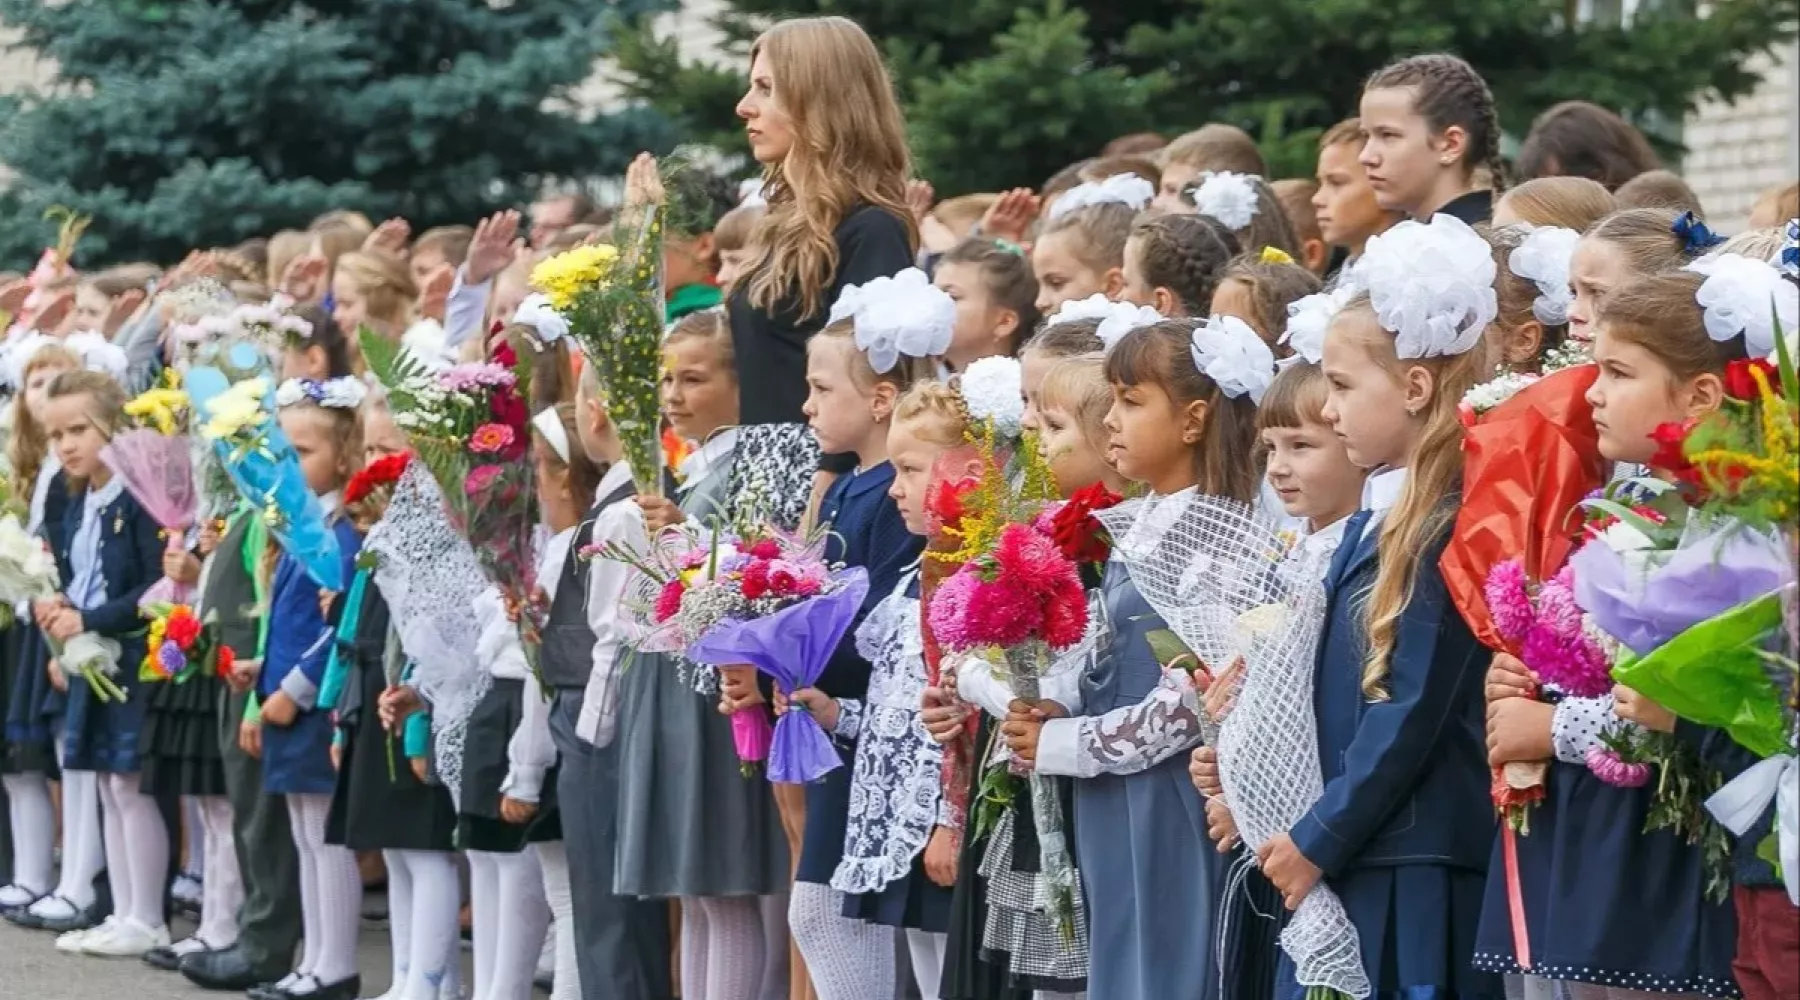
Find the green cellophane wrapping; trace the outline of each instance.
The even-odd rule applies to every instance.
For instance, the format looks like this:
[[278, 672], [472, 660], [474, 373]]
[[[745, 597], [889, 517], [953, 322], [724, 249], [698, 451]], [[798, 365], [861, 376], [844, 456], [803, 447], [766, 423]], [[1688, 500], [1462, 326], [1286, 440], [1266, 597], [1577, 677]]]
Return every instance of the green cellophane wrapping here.
[[1771, 676], [1767, 650], [1783, 622], [1779, 595], [1771, 593], [1693, 626], [1642, 658], [1628, 655], [1612, 669], [1613, 678], [1691, 722], [1725, 730], [1736, 742], [1764, 758], [1789, 749], [1781, 695]]

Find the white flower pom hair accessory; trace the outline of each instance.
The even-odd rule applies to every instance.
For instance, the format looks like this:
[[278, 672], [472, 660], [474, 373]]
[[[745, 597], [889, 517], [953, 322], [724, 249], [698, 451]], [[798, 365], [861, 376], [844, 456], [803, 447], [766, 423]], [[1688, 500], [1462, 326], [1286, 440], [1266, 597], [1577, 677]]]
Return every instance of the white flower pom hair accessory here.
[[1494, 284], [1498, 272], [1489, 243], [1459, 218], [1439, 214], [1428, 224], [1407, 220], [1368, 241], [1357, 270], [1381, 326], [1395, 336], [1396, 355], [1405, 361], [1464, 354], [1478, 343], [1482, 333], [1499, 315]]
[[1212, 316], [1194, 330], [1191, 336], [1191, 352], [1196, 366], [1217, 384], [1228, 397], [1236, 398], [1246, 395], [1258, 405], [1276, 375], [1274, 353], [1247, 323], [1233, 316]]
[[903, 357], [923, 358], [940, 356], [950, 348], [955, 318], [955, 304], [948, 294], [933, 286], [922, 270], [909, 267], [892, 277], [879, 277], [860, 286], [847, 286], [829, 313], [828, 325], [851, 319], [855, 345], [865, 353], [873, 370], [882, 375], [892, 371]]
[[1016, 359], [1009, 357], [986, 357], [973, 362], [956, 378], [956, 388], [963, 401], [970, 419], [990, 423], [999, 437], [1013, 440], [1021, 434], [1024, 408], [1021, 364]]
[[534, 292], [523, 299], [515, 311], [511, 322], [532, 327], [541, 343], [548, 345], [567, 336], [569, 332], [569, 324], [566, 318], [554, 308], [546, 295]]
[[1724, 342], [1742, 334], [1748, 355], [1759, 359], [1775, 355], [1777, 330], [1790, 333], [1800, 328], [1800, 287], [1784, 277], [1779, 268], [1769, 262], [1724, 252], [1710, 256], [1690, 264], [1687, 269], [1705, 276], [1705, 280], [1696, 294], [1696, 301], [1702, 307], [1707, 334], [1715, 341]]
[[1528, 233], [1521, 244], [1510, 252], [1507, 265], [1515, 275], [1533, 282], [1540, 293], [1533, 303], [1533, 314], [1538, 321], [1548, 326], [1565, 326], [1574, 297], [1570, 276], [1572, 257], [1581, 235], [1570, 229], [1558, 227], [1537, 227]]
[[1288, 305], [1288, 323], [1280, 342], [1295, 353], [1277, 362], [1280, 368], [1304, 362], [1316, 365], [1322, 363], [1323, 344], [1330, 322], [1344, 307], [1355, 294], [1355, 289], [1342, 287], [1336, 290], [1308, 295]]
[[308, 379], [288, 379], [279, 386], [276, 393], [277, 408], [283, 408], [307, 402], [324, 407], [348, 409], [355, 409], [362, 404], [368, 393], [368, 387], [357, 378], [347, 376], [319, 381]]
[[1056, 199], [1048, 216], [1053, 220], [1078, 209], [1101, 204], [1123, 204], [1136, 211], [1148, 205], [1155, 197], [1155, 185], [1135, 173], [1114, 174], [1099, 182], [1085, 182], [1071, 189]]
[[1215, 219], [1234, 232], [1243, 230], [1251, 224], [1259, 210], [1258, 194], [1252, 176], [1223, 170], [1209, 174], [1194, 191], [1193, 198], [1198, 213]]
[[1046, 322], [1046, 326], [1086, 320], [1099, 320], [1096, 336], [1101, 340], [1105, 350], [1109, 351], [1126, 335], [1134, 330], [1155, 324], [1164, 318], [1155, 309], [1126, 302], [1116, 302], [1099, 293], [1083, 299], [1064, 302]]

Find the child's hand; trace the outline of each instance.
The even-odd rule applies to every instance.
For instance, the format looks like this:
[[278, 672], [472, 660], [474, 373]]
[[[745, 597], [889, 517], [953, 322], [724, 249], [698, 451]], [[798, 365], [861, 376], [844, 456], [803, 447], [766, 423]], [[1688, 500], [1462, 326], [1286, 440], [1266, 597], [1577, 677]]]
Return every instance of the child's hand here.
[[905, 194], [908, 207], [914, 217], [916, 224], [922, 223], [935, 203], [935, 189], [927, 180], [915, 178], [906, 182]]
[[1035, 765], [1038, 745], [1045, 717], [1035, 708], [1022, 701], [1015, 701], [1001, 728], [1002, 737], [1015, 757], [1026, 764]]
[[1532, 698], [1538, 689], [1538, 681], [1519, 659], [1507, 653], [1496, 652], [1493, 657], [1485, 681], [1484, 691], [1486, 699], [1491, 702], [1512, 698]]
[[840, 715], [839, 705], [837, 700], [813, 688], [803, 688], [796, 691], [786, 699], [793, 706], [798, 706], [808, 712], [827, 733], [835, 732]]
[[755, 668], [745, 665], [720, 667], [720, 713], [729, 715], [748, 707], [767, 702], [755, 683]]
[[1206, 800], [1206, 811], [1209, 838], [1213, 840], [1219, 853], [1229, 853], [1239, 841], [1238, 831], [1228, 806], [1222, 796], [1216, 796]]
[[1659, 704], [1630, 688], [1622, 685], [1615, 685], [1613, 690], [1615, 713], [1619, 718], [1635, 723], [1649, 730], [1671, 734], [1676, 727], [1677, 716]]
[[935, 884], [947, 888], [955, 886], [958, 871], [959, 831], [952, 828], [940, 826], [935, 829], [926, 846], [922, 861], [927, 876]]
[[[333, 741], [329, 748], [330, 758], [332, 767], [335, 772], [341, 771], [342, 765], [343, 748], [340, 743]], [[240, 738], [242, 731], [240, 728]]]
[[260, 659], [241, 659], [234, 662], [231, 675], [228, 679], [228, 684], [235, 693], [242, 693], [249, 690], [255, 683], [260, 673], [261, 663]]
[[407, 685], [397, 685], [386, 688], [378, 698], [378, 717], [384, 729], [390, 732], [396, 731], [408, 717], [424, 709], [423, 700], [415, 689]]
[[52, 639], [65, 642], [84, 632], [84, 624], [81, 613], [71, 608], [64, 607], [52, 613], [43, 629]]
[[443, 264], [434, 269], [419, 288], [418, 303], [418, 311], [420, 316], [440, 322], [444, 321], [447, 311], [447, 301], [454, 288], [456, 270], [452, 265]]
[[201, 567], [200, 562], [192, 553], [180, 548], [170, 548], [165, 550], [162, 561], [162, 570], [164, 575], [176, 583], [186, 586], [191, 586], [198, 582]]
[[1553, 705], [1522, 697], [1508, 697], [1489, 703], [1487, 715], [1487, 743], [1490, 766], [1498, 767], [1508, 763], [1547, 760], [1555, 755], [1552, 739], [1552, 720], [1556, 709]]
[[53, 658], [48, 660], [46, 669], [49, 682], [55, 690], [61, 693], [67, 693], [67, 679], [57, 659]]
[[1023, 242], [1031, 224], [1038, 216], [1040, 209], [1040, 200], [1029, 188], [1017, 188], [1002, 193], [985, 214], [981, 223], [982, 232], [987, 236], [1016, 243]]
[[500, 805], [501, 818], [509, 824], [522, 826], [530, 822], [536, 815], [538, 808], [537, 804], [519, 800], [502, 795]]
[[1295, 910], [1321, 878], [1322, 871], [1299, 851], [1288, 834], [1284, 833], [1271, 839], [1258, 853], [1259, 861], [1265, 875], [1283, 894], [1286, 907], [1291, 911]]
[[1190, 779], [1201, 795], [1210, 798], [1222, 796], [1223, 790], [1216, 749], [1210, 746], [1201, 746], [1192, 752], [1189, 769]]
[[409, 760], [411, 770], [417, 781], [421, 783], [425, 783], [427, 779], [427, 760], [423, 757], [414, 757]]
[[1009, 704], [1009, 719], [1015, 714], [1039, 721], [1055, 718], [1066, 718], [1069, 712], [1062, 704], [1049, 699], [1041, 699], [1033, 703], [1016, 699]]
[[246, 721], [240, 724], [238, 742], [240, 749], [247, 755], [255, 759], [260, 759], [262, 755], [262, 738], [261, 727], [257, 723]]
[[[1223, 721], [1232, 709], [1242, 688], [1245, 670], [1245, 661], [1240, 657], [1233, 660], [1225, 670], [1204, 687], [1203, 708], [1209, 718], [1216, 723]], [[1196, 681], [1202, 675], [1196, 674]]]
[[259, 717], [263, 723], [285, 728], [292, 725], [297, 717], [299, 709], [295, 702], [283, 691], [278, 690], [262, 702], [259, 712]]
[[[518, 211], [506, 209], [478, 222], [464, 265], [468, 284], [472, 286], [484, 284], [512, 263], [524, 248], [518, 234], [521, 217]], [[511, 316], [499, 317], [510, 322]]]
[[411, 232], [410, 225], [405, 219], [396, 217], [386, 220], [376, 227], [365, 240], [361, 249], [385, 254], [403, 260], [407, 259]]
[[639, 495], [634, 499], [644, 515], [646, 527], [650, 535], [655, 536], [668, 527], [685, 523], [686, 516], [677, 505], [664, 497], [656, 495]]
[[34, 619], [40, 628], [47, 627], [51, 616], [57, 611], [67, 606], [66, 599], [59, 595], [31, 600], [31, 606]]
[[641, 152], [628, 167], [626, 178], [625, 207], [632, 208], [661, 204], [667, 199], [655, 156], [647, 152]]
[[289, 261], [280, 280], [280, 290], [300, 303], [316, 301], [324, 296], [326, 279], [330, 269], [330, 261], [315, 248]]
[[957, 738], [964, 730], [964, 724], [970, 712], [969, 708], [958, 700], [950, 690], [942, 687], [926, 687], [922, 699], [921, 720], [930, 737], [939, 744], [947, 744]]

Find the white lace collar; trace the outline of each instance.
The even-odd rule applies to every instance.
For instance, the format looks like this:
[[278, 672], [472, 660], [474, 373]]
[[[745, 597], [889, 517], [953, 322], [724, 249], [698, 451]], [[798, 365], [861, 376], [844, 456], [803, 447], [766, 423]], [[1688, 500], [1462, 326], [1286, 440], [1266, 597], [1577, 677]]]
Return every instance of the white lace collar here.
[[681, 461], [676, 471], [683, 489], [691, 488], [704, 480], [710, 472], [731, 455], [735, 449], [739, 435], [739, 427], [732, 426], [719, 429], [711, 435], [696, 449]]

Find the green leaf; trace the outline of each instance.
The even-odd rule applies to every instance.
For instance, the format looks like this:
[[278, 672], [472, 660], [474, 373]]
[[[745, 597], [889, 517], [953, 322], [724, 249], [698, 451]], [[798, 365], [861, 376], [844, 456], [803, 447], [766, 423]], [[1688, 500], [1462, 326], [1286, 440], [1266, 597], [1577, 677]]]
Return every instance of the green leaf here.
[[1157, 661], [1165, 669], [1180, 669], [1193, 672], [1201, 667], [1199, 658], [1183, 640], [1172, 631], [1167, 629], [1156, 629], [1146, 633], [1145, 639]]

